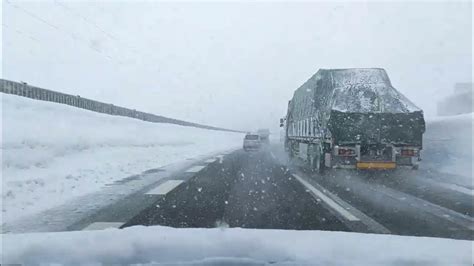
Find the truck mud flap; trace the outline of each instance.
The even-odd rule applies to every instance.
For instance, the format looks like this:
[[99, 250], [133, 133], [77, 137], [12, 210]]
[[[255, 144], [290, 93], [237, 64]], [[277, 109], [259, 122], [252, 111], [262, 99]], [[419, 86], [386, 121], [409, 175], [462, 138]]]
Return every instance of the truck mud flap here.
[[332, 165], [331, 158], [331, 154], [329, 153], [324, 153], [325, 159], [324, 161], [325, 167], [330, 168]]

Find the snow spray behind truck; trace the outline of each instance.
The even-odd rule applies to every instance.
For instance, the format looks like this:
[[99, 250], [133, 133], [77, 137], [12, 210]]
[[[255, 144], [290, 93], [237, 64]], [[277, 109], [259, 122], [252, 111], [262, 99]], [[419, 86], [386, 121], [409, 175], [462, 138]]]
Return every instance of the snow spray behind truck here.
[[390, 169], [401, 167], [418, 168], [422, 146], [422, 136], [425, 130], [425, 123], [422, 110], [416, 106], [392, 86], [388, 76], [384, 69], [371, 68], [369, 69], [321, 69], [306, 82], [295, 91], [293, 98], [289, 101], [287, 115], [280, 122], [280, 126], [284, 127], [285, 135], [285, 147], [289, 154], [290, 158], [299, 158], [309, 164], [313, 169], [320, 170], [327, 168]]
[[268, 129], [259, 129], [257, 132], [260, 137], [261, 140], [263, 144], [268, 144], [270, 143], [269, 138], [270, 134], [270, 130]]

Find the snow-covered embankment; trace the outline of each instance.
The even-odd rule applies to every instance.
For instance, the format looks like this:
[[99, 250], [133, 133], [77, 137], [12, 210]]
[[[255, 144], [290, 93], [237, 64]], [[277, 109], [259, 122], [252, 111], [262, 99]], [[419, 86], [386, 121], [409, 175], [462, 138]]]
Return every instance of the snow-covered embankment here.
[[426, 131], [424, 135], [424, 146], [422, 155], [423, 159], [421, 166], [423, 168], [456, 175], [448, 178], [456, 180], [447, 180], [449, 183], [454, 182], [464, 186], [472, 186], [472, 166], [474, 162], [473, 158], [473, 125], [474, 117], [473, 113], [459, 115], [433, 118], [426, 119]]
[[98, 190], [106, 184], [146, 170], [194, 157], [226, 149], [235, 148], [241, 145], [241, 134], [200, 129], [169, 124], [157, 124], [123, 117], [106, 115], [55, 103], [38, 101], [16, 96], [2, 94], [2, 125], [3, 133], [1, 145], [2, 156], [2, 177], [3, 223], [56, 206], [72, 198]]

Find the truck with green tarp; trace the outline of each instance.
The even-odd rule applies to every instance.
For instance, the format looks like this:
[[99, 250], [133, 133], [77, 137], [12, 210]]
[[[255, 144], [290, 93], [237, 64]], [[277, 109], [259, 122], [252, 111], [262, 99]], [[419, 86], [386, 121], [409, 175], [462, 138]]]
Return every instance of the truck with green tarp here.
[[321, 170], [328, 168], [389, 169], [400, 167], [418, 168], [422, 146], [422, 136], [425, 130], [424, 112], [393, 87], [385, 70], [378, 68], [356, 69], [321, 69], [295, 91], [293, 98], [289, 102], [286, 117], [281, 119], [280, 124], [284, 127], [285, 135], [284, 142], [290, 158], [299, 158], [309, 164], [313, 169]]

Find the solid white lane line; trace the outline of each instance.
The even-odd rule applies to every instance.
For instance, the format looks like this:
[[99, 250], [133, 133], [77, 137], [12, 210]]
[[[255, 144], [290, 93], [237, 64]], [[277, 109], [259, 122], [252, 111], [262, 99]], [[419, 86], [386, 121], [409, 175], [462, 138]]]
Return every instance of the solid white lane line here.
[[270, 152], [271, 157], [274, 159], [276, 159], [276, 156], [272, 153], [274, 152]]
[[330, 198], [320, 191], [313, 186], [308, 182], [299, 176], [295, 174], [292, 174], [299, 182], [313, 193], [313, 195], [317, 197], [323, 201], [334, 210], [344, 217], [346, 219], [350, 221], [359, 221], [361, 220], [342, 207]]
[[368, 187], [368, 189], [374, 191], [374, 193], [382, 193], [387, 196], [396, 200], [400, 200], [400, 196], [404, 198], [403, 203], [414, 208], [431, 214], [438, 217], [449, 221], [466, 228], [470, 230], [474, 230], [474, 218], [444, 207], [435, 204], [414, 196], [386, 187], [380, 185], [376, 187]]
[[194, 166], [190, 168], [187, 171], [186, 169], [186, 173], [194, 173], [198, 172], [207, 166], [195, 165], [197, 166]]
[[221, 163], [222, 165], [224, 155], [218, 155], [215, 157], [219, 159], [219, 163]]
[[125, 223], [119, 222], [97, 222], [89, 224], [87, 227], [86, 227], [81, 230], [101, 230], [111, 228], [118, 228], [124, 224]]
[[461, 186], [454, 184], [444, 183], [446, 182], [435, 181], [441, 186], [458, 192], [472, 196], [474, 196], [474, 190]]
[[165, 195], [172, 190], [182, 183], [183, 183], [183, 180], [169, 180], [161, 184], [157, 187], [147, 192], [146, 194], [151, 195]]

